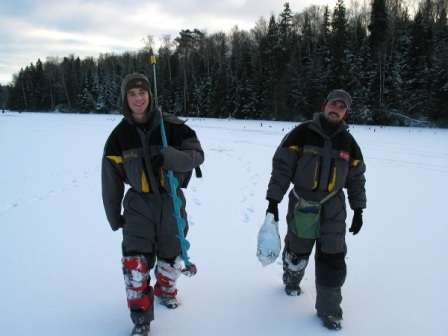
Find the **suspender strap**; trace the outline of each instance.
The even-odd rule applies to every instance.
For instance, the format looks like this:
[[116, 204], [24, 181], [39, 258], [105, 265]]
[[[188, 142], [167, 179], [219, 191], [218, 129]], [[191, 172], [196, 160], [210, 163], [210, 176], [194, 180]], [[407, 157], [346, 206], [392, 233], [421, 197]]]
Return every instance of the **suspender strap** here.
[[[340, 189], [333, 191], [323, 198], [319, 203], [321, 205], [322, 205], [338, 193]], [[298, 199], [301, 197], [296, 193], [296, 192], [294, 188], [292, 189], [293, 193], [297, 200]]]

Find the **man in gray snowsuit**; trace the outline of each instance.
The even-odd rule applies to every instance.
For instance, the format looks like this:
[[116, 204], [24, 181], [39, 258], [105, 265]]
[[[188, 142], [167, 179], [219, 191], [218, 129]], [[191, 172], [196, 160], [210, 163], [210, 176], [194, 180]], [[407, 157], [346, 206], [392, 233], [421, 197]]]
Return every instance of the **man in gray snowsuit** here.
[[[123, 255], [122, 264], [128, 304], [134, 324], [132, 335], [149, 335], [150, 322], [154, 319], [153, 302], [153, 295], [160, 297], [160, 302], [169, 308], [176, 308], [178, 304], [176, 282], [182, 270], [176, 220], [173, 214], [173, 205], [163, 170], [172, 170], [179, 181], [177, 194], [182, 201], [181, 216], [186, 220], [185, 199], [181, 188], [186, 187], [192, 171], [204, 161], [204, 153], [194, 131], [181, 120], [165, 113], [163, 117], [169, 147], [163, 149], [160, 126], [162, 115], [153, 102], [149, 81], [145, 75], [134, 73], [125, 77], [122, 83], [121, 92], [123, 104], [122, 111], [124, 117], [111, 133], [106, 143], [102, 160], [102, 194], [105, 211], [112, 230], [122, 228], [123, 234], [122, 251]], [[156, 282], [153, 290], [150, 283], [150, 271], [158, 260], [155, 270]], [[130, 188], [124, 197], [124, 184], [128, 184]], [[124, 210], [122, 215], [122, 201]]]
[[[288, 227], [283, 254], [283, 281], [287, 295], [299, 295], [301, 291], [299, 284], [302, 279], [313, 247], [316, 242], [315, 262], [316, 288], [317, 292], [316, 303], [317, 314], [328, 329], [341, 329], [342, 311], [340, 304], [342, 300], [341, 289], [346, 277], [346, 268], [345, 257], [347, 249], [345, 240], [346, 224], [346, 212], [345, 195], [342, 189], [347, 189], [349, 203], [354, 212], [353, 221], [349, 231], [356, 235], [362, 227], [362, 211], [366, 206], [365, 181], [365, 166], [360, 148], [353, 137], [348, 131], [344, 120], [350, 108], [352, 99], [346, 91], [339, 89], [330, 92], [323, 107], [323, 112], [315, 115], [314, 120], [302, 123], [286, 135], [274, 155], [272, 173], [267, 192], [268, 207], [267, 211], [278, 223], [278, 205], [292, 182], [294, 186], [289, 195], [289, 199], [287, 219]], [[314, 238], [300, 233], [302, 224], [296, 220], [298, 199], [315, 202], [325, 202], [320, 205], [320, 228]]]

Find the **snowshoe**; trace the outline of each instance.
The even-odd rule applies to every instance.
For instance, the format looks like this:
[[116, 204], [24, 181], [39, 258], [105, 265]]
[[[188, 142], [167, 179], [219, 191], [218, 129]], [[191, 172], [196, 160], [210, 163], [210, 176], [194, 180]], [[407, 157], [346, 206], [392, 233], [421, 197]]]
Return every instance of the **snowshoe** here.
[[327, 329], [334, 330], [340, 330], [342, 327], [341, 323], [342, 319], [338, 317], [332, 315], [328, 315], [318, 314], [318, 316], [322, 322], [322, 323]]
[[149, 336], [150, 329], [150, 325], [148, 324], [143, 324], [139, 325], [135, 325], [130, 335], [133, 336]]

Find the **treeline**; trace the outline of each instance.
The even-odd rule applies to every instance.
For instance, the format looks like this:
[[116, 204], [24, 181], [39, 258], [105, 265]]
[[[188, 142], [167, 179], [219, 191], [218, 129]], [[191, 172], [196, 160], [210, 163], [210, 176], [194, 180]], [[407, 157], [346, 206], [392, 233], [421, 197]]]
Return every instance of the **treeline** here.
[[[221, 117], [285, 120], [299, 120], [310, 118], [318, 109], [328, 91], [334, 88], [345, 88], [355, 97], [349, 121], [359, 123], [392, 124], [409, 124], [418, 120], [446, 124], [448, 120], [448, 49], [447, 0], [424, 0], [412, 11], [400, 0], [373, 0], [368, 8], [353, 0], [348, 9], [343, 0], [339, 0], [334, 8], [312, 6], [299, 13], [294, 13], [288, 3], [284, 4], [281, 13], [268, 19], [261, 18], [249, 32], [235, 28], [227, 34], [221, 32], [210, 34], [197, 30], [182, 30], [174, 40], [167, 35], [158, 51], [157, 84], [160, 104], [164, 111], [186, 116]], [[49, 110], [110, 113], [120, 110], [120, 81], [127, 73], [135, 71], [143, 72], [152, 79], [152, 70], [148, 54], [154, 50], [150, 37], [146, 47], [138, 52], [119, 55], [105, 54], [96, 59], [92, 58], [81, 59], [72, 55], [61, 59], [38, 60], [18, 72], [9, 88], [0, 87], [0, 96], [10, 110], [45, 111]]]

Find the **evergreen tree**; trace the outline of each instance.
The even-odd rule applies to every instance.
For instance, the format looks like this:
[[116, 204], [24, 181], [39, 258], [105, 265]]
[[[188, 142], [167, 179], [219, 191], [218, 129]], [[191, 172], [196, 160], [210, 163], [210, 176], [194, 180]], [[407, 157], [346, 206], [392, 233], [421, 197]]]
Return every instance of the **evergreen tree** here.
[[432, 49], [432, 4], [430, 0], [426, 0], [420, 7], [416, 14], [413, 22], [410, 27], [410, 42], [409, 49], [407, 53], [407, 67], [404, 74], [406, 95], [408, 99], [405, 100], [404, 105], [405, 109], [414, 117], [425, 116], [429, 116], [433, 103], [432, 99], [431, 86]]
[[278, 120], [278, 110], [274, 100], [274, 95], [275, 87], [279, 73], [278, 64], [276, 61], [276, 56], [278, 53], [279, 42], [278, 28], [275, 17], [271, 15], [268, 26], [267, 34], [261, 39], [259, 46], [259, 53], [260, 71], [258, 80], [260, 89], [260, 93], [263, 98], [263, 105], [261, 113], [262, 116], [270, 116]]
[[63, 92], [60, 77], [60, 68], [58, 60], [54, 58], [47, 58], [43, 65], [44, 71], [44, 75], [48, 96], [47, 104], [46, 109], [53, 112], [56, 108], [57, 104], [62, 103], [63, 99]]
[[32, 91], [32, 109], [36, 111], [44, 111], [48, 110], [49, 102], [49, 91], [47, 83], [45, 79], [43, 65], [40, 59], [37, 59], [36, 65], [32, 71], [31, 78], [33, 90]]
[[[164, 111], [185, 115], [246, 118], [264, 118], [292, 120], [310, 118], [329, 91], [335, 88], [346, 88], [354, 98], [349, 121], [364, 123], [396, 123], [391, 117], [402, 114], [415, 118], [423, 117], [440, 122], [447, 121], [448, 81], [448, 38], [446, 14], [447, 6], [446, 0], [422, 0], [414, 17], [410, 18], [405, 2], [398, 0], [372, 0], [370, 6], [364, 5], [360, 11], [355, 1], [347, 11], [343, 1], [339, 0], [332, 13], [325, 7], [311, 6], [298, 13], [293, 13], [289, 3], [284, 4], [279, 15], [259, 19], [250, 33], [236, 28], [228, 34], [220, 32], [209, 35], [199, 30], [182, 30], [174, 40], [167, 35], [158, 51], [157, 82], [159, 103]], [[144, 47], [138, 52], [126, 52], [121, 55], [105, 54], [96, 59], [88, 58], [81, 60], [73, 55], [58, 59], [38, 60], [21, 69], [14, 77], [9, 92], [7, 107], [14, 110], [43, 111], [51, 110], [113, 113], [121, 108], [120, 85], [124, 76], [131, 72], [142, 72], [152, 80], [153, 74], [148, 58], [154, 47], [154, 40], [149, 36]]]
[[373, 95], [374, 105], [377, 107], [382, 108], [384, 103], [385, 68], [386, 45], [388, 37], [388, 16], [387, 14], [385, 0], [373, 0], [372, 5], [370, 25], [368, 27], [370, 31], [369, 43], [371, 50], [370, 52], [376, 65], [376, 72], [375, 79], [371, 88], [371, 92]]
[[329, 82], [331, 88], [345, 88], [350, 91], [351, 76], [348, 55], [348, 41], [347, 26], [346, 9], [343, 0], [338, 0], [334, 10], [331, 25], [332, 28], [330, 38], [330, 47], [331, 53]]
[[321, 86], [319, 92], [322, 97], [330, 88], [330, 78], [331, 54], [330, 45], [331, 31], [330, 14], [328, 6], [325, 6], [324, 9], [322, 21], [319, 28], [318, 35], [318, 42], [316, 50], [314, 59], [316, 66], [317, 71], [316, 76], [320, 78]]
[[226, 36], [222, 33], [218, 34], [211, 36], [212, 43], [216, 46], [215, 57], [212, 58], [216, 60], [216, 62], [213, 67], [214, 70], [211, 75], [211, 87], [209, 99], [210, 103], [209, 104], [210, 108], [209, 112], [209, 116], [214, 117], [222, 117], [227, 116], [228, 108], [226, 105], [226, 98], [228, 90], [230, 86], [228, 73], [230, 73], [230, 64], [226, 56], [229, 51], [226, 41]]
[[80, 110], [83, 112], [90, 112], [95, 111], [96, 107], [97, 88], [96, 81], [96, 66], [95, 61], [91, 58], [87, 58], [81, 62], [81, 91], [79, 101]]
[[0, 111], [1, 109], [3, 113], [5, 111], [8, 98], [8, 86], [2, 86], [0, 83]]
[[192, 93], [194, 89], [195, 70], [201, 67], [201, 56], [199, 50], [202, 44], [203, 40], [205, 34], [197, 29], [192, 30], [183, 30], [178, 34], [181, 35], [174, 40], [178, 45], [176, 52], [178, 56], [180, 69], [179, 75], [177, 77], [177, 81], [182, 81], [182, 92], [183, 104], [182, 113], [185, 115], [190, 115], [192, 108], [191, 102], [192, 98]]
[[437, 4], [436, 17], [434, 29], [434, 44], [433, 65], [431, 78], [435, 79], [432, 82], [432, 88], [434, 99], [433, 106], [431, 114], [431, 118], [437, 122], [443, 122], [446, 126], [448, 123], [448, 55], [448, 36], [447, 13], [447, 5], [445, 1], [439, 0]]

